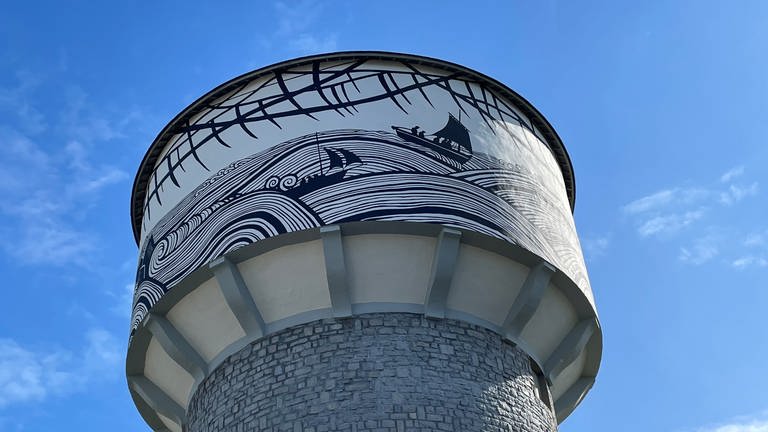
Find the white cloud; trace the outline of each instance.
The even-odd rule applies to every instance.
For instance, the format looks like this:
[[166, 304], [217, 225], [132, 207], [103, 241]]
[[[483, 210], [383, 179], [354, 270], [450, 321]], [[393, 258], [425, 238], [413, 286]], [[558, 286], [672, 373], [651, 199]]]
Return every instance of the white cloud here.
[[699, 432], [768, 432], [768, 421], [753, 421], [755, 422], [745, 423], [728, 424], [708, 429], [700, 429]]
[[278, 19], [278, 33], [284, 35], [301, 33], [305, 31], [317, 21], [322, 10], [322, 3], [315, 0], [302, 0], [303, 1], [280, 2], [276, 2], [274, 6]]
[[30, 182], [34, 184], [49, 174], [51, 161], [47, 153], [43, 151], [31, 140], [24, 135], [11, 128], [0, 125], [0, 159], [4, 161], [0, 166], [0, 177], [4, 180], [0, 185], [0, 191], [7, 193], [26, 187]]
[[86, 333], [87, 345], [83, 353], [83, 366], [87, 378], [110, 371], [116, 366], [120, 364], [123, 358], [123, 354], [121, 346], [113, 335], [104, 329], [95, 328], [90, 330]]
[[73, 184], [75, 191], [84, 194], [96, 192], [109, 185], [128, 179], [128, 175], [126, 172], [109, 166], [101, 168], [100, 172], [95, 173], [95, 176], [82, 178], [78, 179], [79, 181]]
[[696, 429], [696, 432], [768, 432], [768, 419], [764, 413], [754, 416], [737, 418], [729, 422]]
[[731, 205], [740, 201], [745, 197], [757, 195], [758, 189], [758, 182], [754, 182], [747, 186], [730, 185], [726, 191], [720, 193], [720, 203], [727, 205]]
[[51, 264], [62, 265], [71, 262], [85, 252], [92, 250], [93, 242], [91, 236], [76, 229], [67, 220], [83, 202], [84, 195], [75, 196], [66, 190], [68, 185], [64, 179], [65, 174], [74, 174], [63, 167], [59, 157], [54, 157], [45, 152], [34, 142], [16, 131], [0, 125], [0, 158], [5, 161], [0, 167], [0, 191], [3, 195], [0, 205], [0, 215], [6, 216], [0, 237], [0, 245], [6, 252], [25, 263], [47, 262]]
[[717, 239], [713, 236], [706, 236], [694, 242], [692, 246], [680, 248], [679, 259], [684, 262], [695, 265], [700, 265], [706, 263], [719, 254], [719, 249], [717, 245]]
[[737, 269], [745, 269], [749, 267], [768, 267], [768, 260], [764, 258], [750, 255], [748, 256], [744, 256], [732, 261], [731, 265]]
[[647, 196], [643, 197], [631, 202], [623, 207], [623, 210], [627, 213], [634, 214], [648, 211], [665, 205], [671, 202], [675, 194], [675, 190], [669, 189], [667, 190], [663, 190]]
[[733, 168], [722, 174], [719, 181], [725, 183], [729, 182], [735, 178], [743, 175], [744, 171], [744, 166], [738, 166]]
[[588, 259], [593, 259], [602, 255], [603, 255], [610, 245], [610, 235], [604, 235], [592, 236], [586, 235], [581, 238], [580, 242], [587, 258]]
[[667, 207], [671, 204], [690, 204], [702, 201], [710, 195], [710, 192], [704, 189], [696, 188], [675, 188], [673, 189], [666, 189], [638, 199], [631, 202], [623, 207], [624, 212], [630, 214], [638, 214], [662, 209]]
[[0, 339], [0, 408], [19, 403], [40, 402], [51, 396], [57, 396], [84, 390], [85, 384], [111, 376], [116, 377], [118, 368], [122, 354], [120, 347], [113, 335], [102, 329], [92, 329], [86, 333], [86, 345], [77, 356], [68, 351], [60, 349], [56, 350], [36, 350], [24, 347], [12, 339]]
[[289, 41], [289, 46], [295, 50], [304, 53], [321, 53], [333, 51], [337, 50], [337, 40], [336, 35], [330, 35], [322, 37], [316, 36], [309, 34], [302, 34], [294, 39]]
[[70, 264], [87, 265], [89, 255], [96, 250], [96, 241], [94, 235], [88, 232], [76, 230], [61, 222], [40, 220], [32, 224], [23, 226], [21, 231], [10, 241], [5, 244], [6, 251], [26, 264], [42, 264], [63, 265]]
[[91, 310], [83, 306], [76, 300], [71, 303], [67, 309], [67, 316], [73, 319], [80, 320], [85, 323], [95, 323], [100, 320], [93, 314]]
[[0, 408], [12, 402], [23, 402], [43, 399], [48, 391], [46, 384], [48, 380], [46, 374], [52, 371], [43, 365], [47, 362], [45, 358], [41, 358], [18, 345], [14, 340], [0, 339]]
[[31, 94], [40, 84], [40, 78], [25, 71], [16, 71], [16, 77], [18, 83], [15, 87], [9, 88], [0, 88], [0, 113], [5, 112], [10, 117], [15, 118], [14, 123], [26, 133], [33, 134], [38, 134], [46, 130], [48, 126], [44, 115], [31, 104]]
[[109, 310], [116, 315], [123, 317], [127, 319], [131, 315], [134, 297], [134, 283], [129, 283], [124, 286], [123, 290], [117, 293], [111, 292], [110, 295], [114, 298], [116, 302]]
[[644, 237], [661, 234], [674, 233], [687, 226], [699, 219], [704, 215], [704, 208], [692, 211], [681, 213], [666, 214], [652, 217], [641, 224], [638, 229], [638, 233]]
[[[734, 183], [734, 179], [744, 174], [744, 167], [739, 166], [729, 170], [720, 176], [720, 182], [713, 186], [679, 187], [666, 188], [630, 202], [621, 208], [622, 212], [632, 219], [639, 236], [646, 238], [657, 237], [669, 240], [670, 238], [683, 239], [682, 233], [697, 236], [687, 241], [693, 244], [679, 246], [678, 260], [691, 264], [698, 265], [709, 261], [716, 256], [733, 254], [734, 241], [730, 239], [739, 233], [739, 228], [732, 226], [726, 212], [731, 207], [747, 198], [758, 194], [759, 186], [757, 181], [745, 185]], [[768, 237], [768, 232], [751, 235], [743, 242], [743, 246], [756, 246], [763, 245]], [[732, 262], [732, 267], [741, 268], [750, 265], [759, 265], [759, 259], [745, 260], [743, 257]], [[720, 223], [714, 218], [725, 216]], [[714, 240], [713, 234], [718, 234], [718, 241]], [[724, 262], [729, 262], [733, 258], [727, 258]], [[724, 237], [728, 232], [728, 238]]]
[[337, 49], [337, 35], [326, 33], [324, 27], [314, 28], [321, 19], [323, 8], [323, 3], [315, 0], [305, 0], [298, 2], [275, 2], [275, 10], [277, 18], [277, 29], [274, 39], [285, 42], [286, 47], [303, 54], [333, 51]]
[[125, 137], [125, 132], [130, 122], [134, 120], [137, 113], [131, 111], [113, 116], [108, 116], [105, 110], [92, 105], [86, 92], [78, 86], [70, 86], [64, 90], [66, 102], [59, 116], [59, 130], [64, 135], [88, 143], [99, 141], [109, 141]]
[[[8, 125], [0, 124], [0, 159], [4, 162], [0, 167], [0, 192], [4, 196], [0, 203], [0, 216], [6, 216], [0, 230], [0, 249], [13, 256], [21, 263], [62, 265], [87, 263], [97, 249], [98, 238], [83, 221], [105, 187], [128, 180], [128, 174], [112, 165], [96, 163], [91, 150], [96, 144], [122, 136], [125, 119], [115, 122], [110, 121], [89, 104], [83, 91], [73, 91], [61, 116], [62, 122], [46, 143], [47, 149], [38, 144], [31, 136]], [[60, 146], [56, 141], [67, 142]], [[68, 140], [67, 136], [78, 136]]]
[[749, 234], [744, 240], [743, 244], [746, 246], [753, 247], [763, 246], [768, 244], [768, 230], [764, 232], [753, 233]]
[[[719, 178], [719, 182], [709, 185], [666, 188], [639, 198], [628, 203], [621, 208], [622, 213], [632, 221], [639, 236], [645, 238], [656, 238], [668, 241], [682, 241], [677, 246], [679, 261], [689, 264], [700, 265], [709, 262], [714, 258], [720, 256], [724, 257], [720, 262], [729, 263], [732, 268], [763, 267], [767, 266], [768, 248], [762, 250], [768, 243], [768, 232], [754, 232], [746, 237], [742, 228], [732, 225], [733, 218], [727, 213], [735, 211], [737, 204], [759, 193], [759, 185], [757, 181], [738, 180], [745, 172], [744, 166], [737, 166], [723, 173]], [[737, 249], [747, 247], [752, 249], [747, 251]]]
[[[685, 225], [698, 218], [700, 210], [695, 210], [691, 208], [701, 208], [715, 204], [729, 206], [737, 203], [747, 197], [756, 195], [759, 191], [759, 185], [757, 181], [747, 185], [730, 184], [724, 189], [717, 187], [710, 188], [702, 187], [683, 187], [667, 188], [632, 201], [622, 207], [622, 212], [640, 220], [639, 233], [644, 236], [665, 230], [667, 226], [675, 227], [681, 224]], [[742, 166], [728, 171], [721, 176], [721, 181], [728, 182], [745, 172]]]
[[90, 194], [98, 191], [106, 186], [128, 179], [128, 174], [120, 169], [107, 165], [103, 165], [94, 167], [89, 159], [88, 147], [77, 141], [70, 141], [65, 147], [66, 163], [69, 173], [72, 177], [70, 183], [66, 185], [68, 195], [76, 198], [85, 194]]

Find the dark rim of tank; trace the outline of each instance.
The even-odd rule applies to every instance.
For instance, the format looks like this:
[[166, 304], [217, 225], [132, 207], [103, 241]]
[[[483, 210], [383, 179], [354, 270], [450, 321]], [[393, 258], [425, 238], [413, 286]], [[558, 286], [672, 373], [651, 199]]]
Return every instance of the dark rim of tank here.
[[548, 121], [531, 103], [507, 86], [488, 76], [463, 66], [450, 62], [425, 56], [381, 51], [348, 51], [306, 56], [281, 62], [243, 74], [220, 85], [199, 98], [182, 111], [161, 130], [145, 154], [134, 181], [131, 200], [131, 218], [135, 241], [139, 243], [144, 209], [143, 205], [148, 182], [157, 160], [168, 141], [173, 136], [171, 132], [177, 124], [182, 123], [196, 114], [210, 101], [222, 96], [242, 83], [271, 73], [276, 70], [303, 65], [319, 59], [330, 61], [357, 59], [399, 61], [406, 61], [452, 72], [461, 72], [486, 84], [500, 95], [509, 99], [526, 115], [545, 138], [546, 142], [556, 159], [563, 175], [566, 189], [572, 212], [575, 205], [575, 180], [571, 160], [561, 139]]

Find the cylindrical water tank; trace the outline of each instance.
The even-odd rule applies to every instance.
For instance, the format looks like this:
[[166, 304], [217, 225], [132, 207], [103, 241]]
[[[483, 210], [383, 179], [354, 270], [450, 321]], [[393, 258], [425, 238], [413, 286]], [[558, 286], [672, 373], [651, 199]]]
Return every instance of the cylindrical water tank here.
[[568, 154], [552, 126], [529, 102], [496, 80], [458, 65], [426, 57], [382, 52], [344, 52], [300, 58], [253, 71], [219, 86], [186, 108], [160, 132], [145, 156], [135, 180], [131, 206], [133, 229], [140, 249], [126, 370], [133, 400], [153, 430], [223, 431], [228, 430], [368, 430], [554, 431], [593, 385], [601, 357], [601, 332], [573, 219], [574, 177]]

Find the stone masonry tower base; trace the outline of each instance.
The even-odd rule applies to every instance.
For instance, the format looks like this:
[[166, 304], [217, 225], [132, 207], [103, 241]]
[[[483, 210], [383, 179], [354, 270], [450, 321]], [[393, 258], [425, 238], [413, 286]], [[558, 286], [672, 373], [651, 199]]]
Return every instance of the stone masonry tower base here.
[[417, 314], [383, 313], [362, 315], [344, 319], [325, 319], [289, 328], [254, 342], [226, 360], [199, 386], [190, 403], [188, 418], [190, 432], [213, 432], [247, 430], [272, 431], [456, 431], [477, 432], [506, 431], [535, 432], [556, 431], [556, 421], [552, 411], [538, 395], [537, 379], [527, 354], [489, 330], [459, 321], [429, 319]]

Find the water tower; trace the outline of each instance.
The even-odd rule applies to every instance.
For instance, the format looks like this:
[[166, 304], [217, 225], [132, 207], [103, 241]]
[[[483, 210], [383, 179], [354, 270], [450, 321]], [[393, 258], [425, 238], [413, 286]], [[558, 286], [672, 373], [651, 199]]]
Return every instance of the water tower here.
[[140, 413], [153, 430], [188, 431], [555, 431], [592, 386], [601, 360], [601, 331], [573, 219], [574, 175], [568, 155], [555, 130], [530, 103], [498, 81], [460, 65], [421, 56], [379, 52], [346, 52], [299, 58], [253, 71], [216, 87], [177, 115], [159, 134], [144, 157], [134, 183], [131, 207], [133, 230], [140, 249], [126, 370], [131, 394]]

